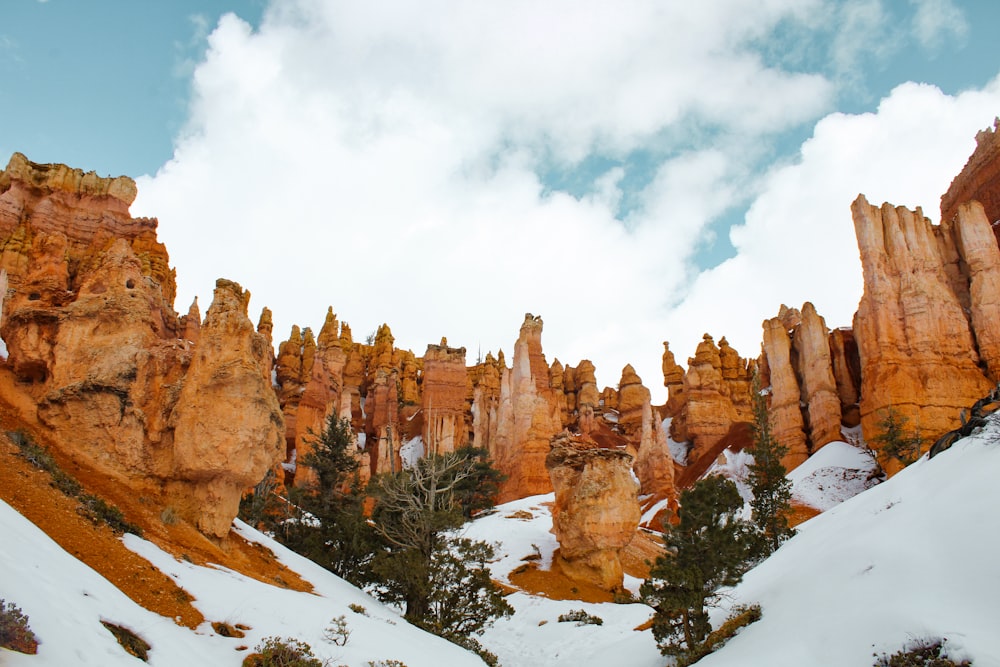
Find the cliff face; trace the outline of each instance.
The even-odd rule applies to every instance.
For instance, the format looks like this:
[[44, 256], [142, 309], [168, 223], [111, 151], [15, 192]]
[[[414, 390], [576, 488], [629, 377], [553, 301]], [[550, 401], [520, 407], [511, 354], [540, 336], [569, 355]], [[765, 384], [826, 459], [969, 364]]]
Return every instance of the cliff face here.
[[[8, 345], [7, 371], [17, 379], [12, 403], [33, 407], [23, 419], [47, 430], [46, 438], [72, 459], [178, 511], [208, 535], [226, 537], [243, 489], [259, 480], [280, 455], [282, 420], [269, 378], [271, 352], [246, 315], [248, 296], [236, 283], [220, 280], [204, 322], [196, 325], [197, 311], [191, 310], [183, 326], [171, 307], [174, 285], [165, 250], [156, 239], [156, 220], [129, 218], [127, 211], [136, 191], [130, 179], [103, 179], [58, 165], [36, 165], [15, 154], [8, 169], [0, 174], [0, 263], [9, 277], [10, 296], [6, 299], [0, 333]], [[178, 336], [196, 332], [197, 343]]]
[[570, 578], [594, 584], [606, 590], [621, 590], [623, 583], [623, 572], [619, 554], [634, 538], [639, 522], [638, 486], [631, 474], [631, 455], [618, 450], [600, 448], [581, 440], [562, 435], [553, 439], [545, 461], [555, 493], [555, 503], [552, 510], [553, 528], [560, 545], [558, 557], [562, 569]]
[[466, 368], [466, 348], [450, 348], [443, 340], [441, 345], [429, 345], [423, 358], [422, 399], [423, 423], [423, 441], [426, 454], [439, 454], [452, 452], [469, 442], [469, 427], [466, 420], [469, 377]]
[[[890, 405], [926, 435], [932, 437], [958, 426], [959, 412], [987, 393], [994, 384], [984, 376], [971, 325], [962, 302], [970, 300], [966, 292], [955, 293], [956, 283], [946, 268], [954, 263], [954, 228], [949, 222], [935, 227], [920, 212], [885, 204], [875, 208], [860, 195], [851, 207], [863, 266], [865, 290], [853, 323], [862, 367], [861, 404], [861, 424], [866, 437], [878, 432], [878, 424]], [[987, 339], [995, 335], [993, 325], [981, 331]], [[968, 224], [969, 218], [959, 218], [959, 227]]]

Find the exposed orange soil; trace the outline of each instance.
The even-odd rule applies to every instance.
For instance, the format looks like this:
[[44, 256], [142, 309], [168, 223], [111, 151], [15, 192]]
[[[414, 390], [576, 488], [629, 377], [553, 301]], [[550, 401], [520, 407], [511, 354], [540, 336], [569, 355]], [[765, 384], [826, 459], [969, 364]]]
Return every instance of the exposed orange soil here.
[[791, 506], [792, 508], [792, 512], [789, 521], [789, 526], [794, 527], [822, 513], [821, 511], [810, 506], [799, 504], [793, 502]]
[[[558, 600], [576, 600], [595, 603], [613, 601], [613, 594], [598, 587], [571, 579], [563, 572], [556, 558], [549, 570], [539, 569], [537, 561], [527, 561], [524, 566], [513, 572], [509, 578], [512, 585], [519, 589], [532, 594]], [[621, 555], [622, 566], [627, 574], [643, 579], [649, 577], [649, 566], [662, 551], [662, 546], [655, 538], [644, 532], [640, 531]]]
[[[45, 532], [64, 549], [106, 578], [138, 604], [155, 613], [175, 619], [179, 624], [194, 628], [205, 619], [191, 603], [191, 596], [146, 560], [126, 548], [109, 527], [95, 525], [79, 511], [79, 501], [66, 496], [52, 485], [49, 474], [32, 466], [18, 454], [18, 448], [6, 435], [6, 431], [25, 430], [39, 446], [47, 444], [34, 428], [24, 422], [13, 408], [0, 400], [0, 497]], [[165, 523], [159, 506], [151, 500], [68, 460], [53, 448], [48, 447], [60, 468], [81, 483], [86, 492], [99, 496], [120, 509], [128, 522], [142, 527], [145, 538], [176, 557], [200, 564], [215, 563], [266, 583], [301, 591], [311, 591], [311, 585], [279, 563], [270, 550], [248, 542], [234, 533], [221, 543], [215, 543], [184, 522]]]

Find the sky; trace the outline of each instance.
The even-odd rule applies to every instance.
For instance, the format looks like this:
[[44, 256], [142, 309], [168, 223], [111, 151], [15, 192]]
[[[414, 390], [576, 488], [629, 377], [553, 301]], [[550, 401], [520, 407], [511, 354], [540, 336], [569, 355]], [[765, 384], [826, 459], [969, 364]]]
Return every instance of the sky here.
[[19, 150], [36, 162], [62, 162], [104, 175], [131, 174], [140, 186], [132, 215], [156, 217], [178, 275], [177, 311], [185, 312], [195, 295], [206, 312], [216, 277], [234, 279], [252, 292], [251, 319], [266, 305], [274, 312], [276, 344], [294, 323], [319, 329], [329, 305], [361, 341], [385, 321], [400, 346], [422, 354], [429, 342], [468, 348], [468, 363], [502, 348], [510, 357], [525, 312], [543, 316], [546, 359], [573, 365], [591, 358], [601, 385], [616, 386], [623, 366], [631, 362], [658, 401], [665, 397], [660, 366], [664, 340], [683, 365], [704, 333], [726, 338], [745, 358], [759, 355], [762, 320], [812, 300], [830, 327], [849, 326], [863, 287], [849, 204], [859, 194], [938, 215], [939, 199], [975, 147], [975, 134], [1000, 115], [1000, 3], [984, 0], [720, 0], [710, 3], [535, 1], [354, 3], [312, 0], [143, 3], [109, 0], [96, 6], [62, 0], [13, 0], [0, 23], [0, 157]]

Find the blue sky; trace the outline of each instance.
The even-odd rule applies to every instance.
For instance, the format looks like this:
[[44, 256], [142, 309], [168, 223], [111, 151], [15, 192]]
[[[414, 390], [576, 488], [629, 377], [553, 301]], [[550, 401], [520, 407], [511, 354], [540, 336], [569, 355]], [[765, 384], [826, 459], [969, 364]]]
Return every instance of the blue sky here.
[[389, 2], [376, 7], [319, 0], [196, 2], [12, 0], [0, 25], [0, 157], [19, 150], [34, 160], [139, 177], [140, 193], [132, 214], [156, 215], [180, 278], [179, 311], [197, 294], [206, 309], [215, 276], [237, 279], [257, 294], [251, 308], [272, 307], [280, 338], [292, 322], [318, 327], [329, 304], [362, 336], [385, 320], [416, 353], [442, 336], [471, 349], [510, 349], [525, 310], [546, 318], [545, 352], [570, 364], [592, 357], [602, 384], [615, 384], [621, 365], [630, 361], [655, 389], [663, 339], [683, 362], [704, 331], [728, 338], [744, 356], [757, 356], [761, 319], [810, 298], [832, 326], [848, 325], [861, 288], [848, 205], [858, 192], [936, 213], [936, 200], [972, 150], [974, 135], [998, 114], [1000, 2], [944, 0], [721, 0], [701, 6], [640, 0], [612, 4], [568, 2]]

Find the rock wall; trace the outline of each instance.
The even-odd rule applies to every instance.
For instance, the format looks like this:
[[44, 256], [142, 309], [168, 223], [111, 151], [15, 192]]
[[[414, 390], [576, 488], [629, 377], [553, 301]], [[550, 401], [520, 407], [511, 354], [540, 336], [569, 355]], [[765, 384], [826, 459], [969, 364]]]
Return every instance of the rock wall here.
[[422, 407], [424, 417], [423, 440], [425, 452], [429, 454], [441, 454], [451, 452], [469, 443], [469, 431], [467, 399], [469, 378], [466, 367], [466, 348], [452, 348], [443, 345], [429, 345], [423, 358]]
[[545, 461], [555, 493], [555, 501], [552, 511], [554, 532], [560, 544], [557, 558], [565, 574], [573, 579], [594, 584], [606, 590], [621, 590], [623, 585], [623, 571], [619, 553], [633, 540], [639, 523], [638, 487], [631, 473], [632, 456], [619, 450], [601, 448], [562, 434], [553, 440]]
[[36, 165], [16, 153], [6, 171], [0, 173], [0, 262], [10, 278], [0, 333], [8, 346], [8, 361], [1, 371], [14, 374], [25, 397], [10, 397], [13, 405], [35, 405], [36, 414], [23, 416], [48, 430], [47, 439], [73, 460], [173, 509], [209, 536], [226, 537], [243, 489], [256, 483], [280, 457], [284, 425], [270, 381], [270, 352], [265, 337], [255, 331], [247, 315], [248, 294], [237, 284], [220, 279], [203, 323], [192, 309], [183, 325], [172, 308], [174, 286], [165, 248], [156, 240], [156, 220], [129, 218], [127, 209], [136, 192], [131, 179], [104, 179], [59, 165]]
[[970, 322], [946, 267], [953, 263], [951, 249], [955, 247], [951, 225], [933, 226], [919, 208], [915, 211], [886, 204], [876, 208], [860, 195], [851, 206], [864, 274], [864, 292], [853, 322], [862, 367], [861, 418], [863, 432], [868, 439], [878, 432], [878, 423], [890, 406], [909, 419], [911, 425], [932, 438], [958, 425], [960, 411], [987, 393], [994, 384], [983, 374]]
[[[976, 200], [982, 205], [987, 219], [992, 224], [1000, 219], [1000, 133], [1000, 119], [996, 119], [992, 128], [987, 128], [976, 134], [976, 148], [964, 167], [951, 183], [949, 189], [941, 198], [941, 221], [953, 221], [958, 215], [959, 206]], [[999, 233], [995, 227], [994, 232]]]

